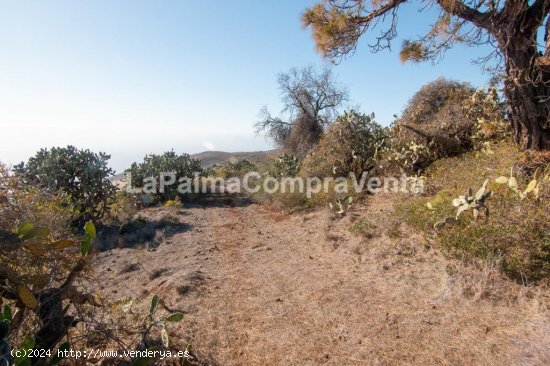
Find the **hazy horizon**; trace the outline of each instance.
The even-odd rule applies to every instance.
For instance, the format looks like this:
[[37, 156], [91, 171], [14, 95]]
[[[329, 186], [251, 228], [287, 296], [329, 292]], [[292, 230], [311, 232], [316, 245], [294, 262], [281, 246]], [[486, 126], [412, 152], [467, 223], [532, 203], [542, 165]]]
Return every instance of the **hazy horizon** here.
[[[57, 0], [47, 2], [1, 1], [0, 28], [3, 35], [0, 45], [0, 123], [3, 139], [0, 149], [0, 160], [12, 164], [26, 160], [42, 147], [73, 145], [110, 154], [112, 167], [119, 171], [148, 153], [160, 153], [172, 149], [179, 153], [196, 153], [206, 150], [239, 151], [267, 150], [273, 147], [261, 136], [255, 136], [253, 126], [264, 104], [276, 114], [281, 108], [275, 75], [292, 67], [321, 66], [324, 62], [316, 52], [309, 32], [300, 28], [300, 14], [315, 1], [294, 1], [262, 2], [247, 0], [237, 2], [213, 1], [208, 2], [166, 1], [160, 4], [146, 1], [90, 1], [70, 2]], [[352, 103], [366, 113], [374, 112], [381, 124], [388, 125], [409, 99], [422, 85], [441, 76], [470, 82], [478, 87], [489, 80], [470, 59], [485, 55], [485, 50], [455, 47], [441, 63], [401, 64], [397, 53], [402, 39], [416, 34], [430, 23], [419, 25], [414, 5], [405, 4], [399, 29], [401, 37], [395, 40], [393, 52], [370, 53], [366, 39], [361, 41], [356, 54], [335, 66], [334, 72], [339, 82], [348, 87]]]

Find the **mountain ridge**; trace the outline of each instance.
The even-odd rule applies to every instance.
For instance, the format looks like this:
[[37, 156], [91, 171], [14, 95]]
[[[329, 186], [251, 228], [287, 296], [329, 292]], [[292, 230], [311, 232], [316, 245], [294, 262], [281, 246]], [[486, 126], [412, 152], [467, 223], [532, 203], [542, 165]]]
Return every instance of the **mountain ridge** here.
[[255, 163], [262, 163], [264, 162], [277, 153], [277, 150], [272, 150], [263, 151], [241, 152], [236, 152], [214, 151], [205, 151], [198, 153], [189, 155], [193, 158], [199, 159], [204, 166], [223, 165], [227, 164], [233, 160], [238, 160], [247, 159]]

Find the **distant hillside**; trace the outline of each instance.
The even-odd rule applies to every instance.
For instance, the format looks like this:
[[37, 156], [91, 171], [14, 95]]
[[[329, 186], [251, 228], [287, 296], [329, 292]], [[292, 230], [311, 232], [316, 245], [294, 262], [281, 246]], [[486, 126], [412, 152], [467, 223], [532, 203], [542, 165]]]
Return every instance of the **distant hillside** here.
[[199, 159], [204, 166], [220, 165], [224, 165], [232, 160], [236, 160], [247, 159], [255, 163], [262, 164], [266, 162], [270, 157], [276, 154], [277, 150], [270, 150], [268, 151], [244, 152], [233, 152], [211, 151], [206, 151], [199, 153], [190, 155], [194, 158]]

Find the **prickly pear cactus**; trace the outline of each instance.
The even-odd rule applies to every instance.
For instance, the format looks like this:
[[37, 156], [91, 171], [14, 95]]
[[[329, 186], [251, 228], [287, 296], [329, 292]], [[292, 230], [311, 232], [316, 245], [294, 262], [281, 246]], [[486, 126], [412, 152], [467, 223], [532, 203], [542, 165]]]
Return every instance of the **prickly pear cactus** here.
[[[474, 219], [477, 219], [482, 213], [487, 221], [489, 214], [489, 209], [486, 204], [488, 199], [492, 196], [492, 191], [488, 191], [487, 188], [488, 181], [487, 179], [474, 195], [472, 189], [470, 188], [462, 195], [452, 200], [452, 205], [457, 208], [457, 212], [455, 218], [448, 217], [441, 221], [435, 223], [433, 228], [440, 230], [447, 226], [457, 225], [459, 217], [465, 212], [472, 210]], [[427, 208], [431, 208], [429, 204]]]
[[342, 199], [338, 199], [333, 203], [331, 202], [328, 204], [331, 211], [339, 215], [344, 215], [351, 209], [353, 201], [353, 197], [349, 196], [347, 196]]
[[507, 184], [510, 189], [514, 192], [517, 193], [521, 200], [530, 197], [537, 199], [539, 198], [539, 194], [543, 184], [550, 182], [550, 173], [545, 175], [541, 169], [538, 167], [533, 175], [532, 179], [528, 184], [525, 190], [520, 190], [518, 184], [517, 180], [513, 173], [513, 168], [511, 168], [510, 177], [503, 176], [499, 177], [495, 180], [495, 183], [500, 184]]

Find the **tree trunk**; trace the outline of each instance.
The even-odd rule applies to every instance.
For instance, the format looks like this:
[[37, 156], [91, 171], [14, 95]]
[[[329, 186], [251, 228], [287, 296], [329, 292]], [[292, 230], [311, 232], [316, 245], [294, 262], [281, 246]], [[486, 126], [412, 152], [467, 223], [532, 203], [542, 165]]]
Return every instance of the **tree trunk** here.
[[538, 50], [533, 41], [523, 35], [513, 34], [500, 40], [500, 47], [504, 54], [506, 70], [506, 76], [504, 92], [508, 103], [508, 112], [513, 128], [515, 141], [524, 149], [539, 150], [550, 149], [550, 72], [543, 67], [537, 66]]

